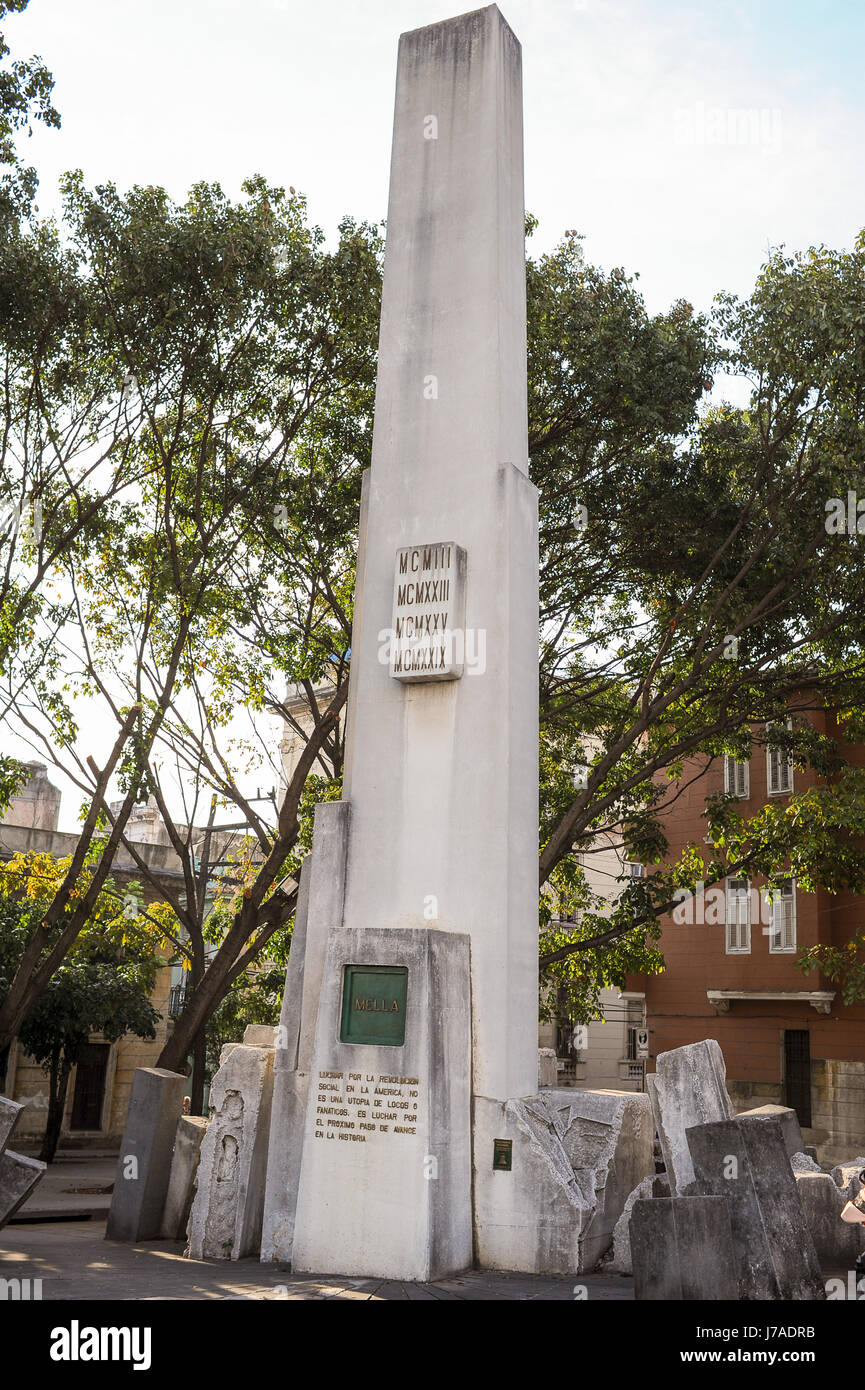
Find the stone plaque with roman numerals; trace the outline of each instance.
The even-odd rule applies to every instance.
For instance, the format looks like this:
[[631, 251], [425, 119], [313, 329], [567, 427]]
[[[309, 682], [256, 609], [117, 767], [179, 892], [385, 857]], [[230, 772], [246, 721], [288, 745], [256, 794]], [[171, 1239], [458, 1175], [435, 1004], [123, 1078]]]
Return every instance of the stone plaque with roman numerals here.
[[452, 542], [437, 542], [398, 549], [396, 556], [393, 598], [392, 630], [390, 636], [390, 675], [400, 680], [410, 682], [453, 680], [462, 677], [465, 657], [465, 632], [464, 628], [466, 555], [464, 550]]

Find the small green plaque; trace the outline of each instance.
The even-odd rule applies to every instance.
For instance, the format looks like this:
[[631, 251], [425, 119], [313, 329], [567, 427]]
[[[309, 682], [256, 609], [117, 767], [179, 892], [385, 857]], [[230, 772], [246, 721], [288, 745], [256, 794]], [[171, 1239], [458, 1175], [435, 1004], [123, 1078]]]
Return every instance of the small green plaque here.
[[512, 1140], [508, 1139], [494, 1139], [493, 1168], [496, 1171], [512, 1171]]
[[347, 965], [344, 972], [340, 1038], [344, 1043], [401, 1046], [405, 1043], [405, 1027], [408, 969], [404, 967]]

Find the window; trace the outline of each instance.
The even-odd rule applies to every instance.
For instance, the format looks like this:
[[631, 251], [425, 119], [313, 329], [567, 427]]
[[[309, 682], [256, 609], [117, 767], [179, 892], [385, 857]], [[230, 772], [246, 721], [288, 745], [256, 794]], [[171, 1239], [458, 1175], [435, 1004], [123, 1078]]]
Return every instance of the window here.
[[750, 953], [751, 939], [750, 891], [748, 879], [727, 879], [726, 892], [726, 953]]
[[746, 799], [749, 795], [749, 762], [739, 762], [729, 755], [725, 755], [724, 762], [725, 786], [725, 794]]
[[[790, 793], [793, 789], [793, 761], [785, 751], [769, 744], [766, 751], [767, 755], [767, 789], [769, 795], [777, 795]], [[792, 729], [792, 722], [788, 718], [787, 723], [787, 729]], [[767, 724], [767, 729], [773, 727]]]
[[[642, 863], [634, 861], [630, 861], [627, 865], [629, 875], [632, 880], [637, 879], [642, 879], [644, 876], [644, 867]], [[640, 918], [644, 910], [639, 905], [635, 903], [632, 908], [632, 916], [635, 921]]]
[[788, 953], [796, 950], [796, 905], [794, 880], [790, 878], [782, 881], [769, 893], [770, 915], [770, 925], [769, 940], [771, 953]]
[[102, 1129], [102, 1114], [105, 1098], [106, 1080], [110, 1050], [110, 1043], [86, 1043], [79, 1050], [76, 1068], [71, 1117], [69, 1126], [70, 1130], [97, 1131]]

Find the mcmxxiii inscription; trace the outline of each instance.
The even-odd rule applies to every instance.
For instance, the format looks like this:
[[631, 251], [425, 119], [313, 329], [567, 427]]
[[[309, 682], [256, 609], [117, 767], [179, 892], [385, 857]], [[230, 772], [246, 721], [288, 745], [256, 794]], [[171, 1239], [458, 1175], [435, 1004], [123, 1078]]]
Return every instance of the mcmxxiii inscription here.
[[392, 628], [390, 636], [390, 674], [401, 681], [456, 680], [463, 675], [465, 636], [464, 631], [466, 555], [462, 548], [450, 541], [402, 548], [396, 552]]

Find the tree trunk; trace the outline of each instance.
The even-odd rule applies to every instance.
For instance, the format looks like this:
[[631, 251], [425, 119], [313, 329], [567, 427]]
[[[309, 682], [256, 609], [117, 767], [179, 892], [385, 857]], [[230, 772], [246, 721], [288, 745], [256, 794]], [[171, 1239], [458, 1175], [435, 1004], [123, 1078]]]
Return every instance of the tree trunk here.
[[49, 1073], [49, 1104], [45, 1130], [39, 1157], [41, 1161], [49, 1164], [53, 1162], [60, 1137], [67, 1093], [72, 1064], [65, 1052], [52, 1056]]
[[194, 1040], [193, 1047], [193, 1064], [190, 1111], [194, 1116], [203, 1115], [204, 1111], [203, 1105], [206, 1062], [206, 1025], [201, 1027]]
[[158, 1067], [181, 1072], [188, 1054], [195, 1046], [199, 1033], [204, 1037], [208, 1019], [219, 1004], [227, 986], [227, 981], [232, 961], [215, 959], [204, 974], [199, 985], [193, 990], [187, 999], [183, 1010], [156, 1063]]

